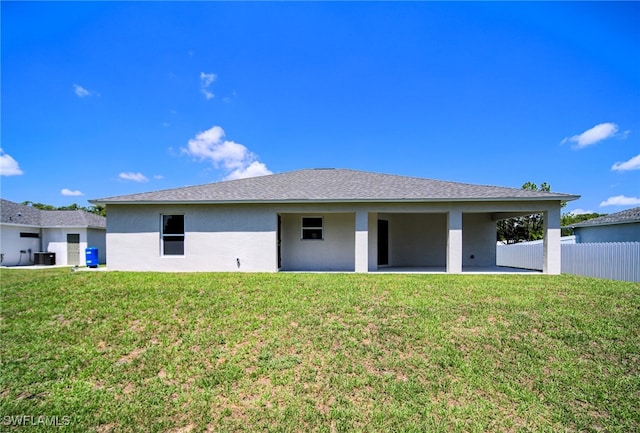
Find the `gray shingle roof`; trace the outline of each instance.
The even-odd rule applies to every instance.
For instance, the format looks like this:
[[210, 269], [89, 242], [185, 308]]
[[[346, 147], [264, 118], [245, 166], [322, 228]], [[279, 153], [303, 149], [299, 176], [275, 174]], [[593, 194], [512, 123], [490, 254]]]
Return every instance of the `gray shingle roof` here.
[[0, 200], [0, 221], [4, 223], [21, 224], [35, 226], [40, 226], [40, 210], [38, 209], [1, 199]]
[[573, 195], [542, 192], [494, 186], [477, 185], [342, 169], [308, 169], [278, 174], [151, 192], [104, 198], [89, 201], [93, 203], [113, 204], [122, 203], [180, 203], [261, 202], [289, 202], [402, 201], [458, 201], [462, 200], [477, 201], [506, 200], [576, 200], [579, 196]]
[[0, 220], [2, 223], [15, 224], [44, 227], [79, 227], [106, 228], [106, 218], [95, 214], [80, 210], [59, 210], [53, 211], [47, 210], [43, 210], [1, 199], [0, 200]]
[[569, 227], [575, 228], [595, 226], [631, 223], [640, 222], [640, 207], [634, 208], [596, 218], [571, 225]]

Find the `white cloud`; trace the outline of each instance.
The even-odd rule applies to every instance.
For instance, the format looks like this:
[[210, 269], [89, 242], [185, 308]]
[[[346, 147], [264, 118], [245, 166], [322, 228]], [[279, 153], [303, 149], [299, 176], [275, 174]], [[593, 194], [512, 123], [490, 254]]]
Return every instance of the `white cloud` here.
[[153, 179], [158, 180], [164, 179], [164, 176], [162, 175], [155, 175], [154, 174]]
[[8, 154], [4, 153], [4, 152], [0, 147], [0, 176], [9, 176], [22, 175], [23, 171], [21, 170], [17, 161], [12, 157]]
[[579, 208], [568, 212], [569, 213], [575, 215], [593, 214], [596, 211], [590, 210], [586, 210]]
[[615, 136], [618, 130], [618, 125], [614, 123], [609, 122], [599, 124], [588, 130], [580, 134], [564, 138], [561, 143], [571, 142], [575, 144], [571, 145], [573, 149], [580, 149], [597, 143], [608, 138]]
[[201, 72], [200, 74], [200, 78], [204, 87], [207, 87], [216, 80], [217, 76], [215, 74], [211, 73], [207, 73]]
[[181, 148], [182, 152], [202, 160], [210, 160], [216, 168], [222, 166], [228, 173], [225, 179], [228, 180], [265, 175], [273, 173], [263, 163], [259, 162], [256, 155], [243, 145], [232, 141], [224, 140], [225, 132], [220, 126], [215, 126], [207, 130], [199, 133], [193, 138], [189, 140], [187, 148]]
[[78, 97], [83, 98], [90, 96], [100, 96], [98, 92], [91, 91], [79, 85], [75, 84], [73, 84], [74, 90], [74, 92]]
[[600, 203], [600, 207], [611, 206], [623, 206], [636, 205], [640, 205], [640, 198], [634, 197], [627, 197], [623, 195], [619, 195], [617, 196], [611, 197], [604, 201]]
[[267, 175], [272, 173], [266, 166], [265, 164], [257, 161], [253, 161], [250, 165], [246, 167], [242, 167], [232, 171], [230, 174], [225, 177], [226, 180], [230, 180], [262, 176]]
[[82, 98], [88, 96], [92, 95], [91, 94], [88, 90], [76, 84], [74, 84], [74, 91], [77, 96]]
[[640, 170], [640, 154], [636, 155], [638, 156], [633, 157], [627, 161], [623, 162], [616, 162], [611, 168], [611, 170], [616, 171], [623, 171]]
[[63, 188], [60, 193], [64, 196], [82, 196], [84, 195], [81, 191], [77, 190], [71, 190], [67, 188]]
[[201, 87], [201, 91], [204, 95], [207, 100], [214, 98], [216, 96], [212, 92], [208, 90], [209, 86], [217, 79], [216, 75], [212, 73], [208, 73], [201, 72], [200, 75]]
[[132, 172], [123, 172], [118, 175], [119, 179], [126, 180], [128, 180], [138, 182], [147, 182], [148, 178], [141, 173], [140, 172], [136, 173]]

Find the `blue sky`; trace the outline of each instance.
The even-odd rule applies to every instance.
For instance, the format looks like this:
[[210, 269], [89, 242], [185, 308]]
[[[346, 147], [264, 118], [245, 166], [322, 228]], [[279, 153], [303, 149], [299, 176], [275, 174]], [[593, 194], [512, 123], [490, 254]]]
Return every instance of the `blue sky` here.
[[549, 183], [554, 191], [582, 195], [565, 210], [610, 213], [640, 205], [640, 25], [640, 2], [501, 3], [343, 2], [300, 3], [194, 2], [100, 2], [38, 3], [2, 1], [1, 6], [1, 197], [18, 203], [27, 200], [61, 206], [97, 198], [199, 184], [246, 176], [317, 167], [337, 167], [480, 184], [520, 187], [524, 182]]

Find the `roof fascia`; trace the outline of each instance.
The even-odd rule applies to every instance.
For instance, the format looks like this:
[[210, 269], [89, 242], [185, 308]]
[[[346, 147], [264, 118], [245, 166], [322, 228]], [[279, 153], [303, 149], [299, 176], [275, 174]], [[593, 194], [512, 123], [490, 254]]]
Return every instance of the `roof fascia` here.
[[107, 227], [100, 227], [88, 225], [44, 225], [40, 228], [47, 229], [77, 229], [96, 228], [100, 228], [104, 229]]
[[133, 200], [129, 201], [109, 200], [89, 200], [91, 204], [120, 205], [174, 205], [197, 204], [301, 204], [317, 203], [319, 204], [336, 203], [425, 203], [448, 202], [513, 202], [524, 201], [528, 202], [533, 201], [556, 202], [571, 201], [576, 200], [581, 197], [577, 195], [564, 195], [555, 197], [524, 197], [486, 198], [449, 198], [427, 199], [321, 199], [302, 199], [280, 200], [174, 200]]
[[16, 227], [21, 227], [38, 228], [42, 228], [42, 226], [40, 225], [28, 224], [10, 223], [2, 222], [0, 225]]

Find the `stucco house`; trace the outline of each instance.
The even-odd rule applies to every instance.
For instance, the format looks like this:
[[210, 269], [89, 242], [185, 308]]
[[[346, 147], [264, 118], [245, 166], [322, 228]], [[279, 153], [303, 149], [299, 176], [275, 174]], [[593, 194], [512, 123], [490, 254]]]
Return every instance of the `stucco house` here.
[[99, 263], [105, 263], [106, 255], [106, 218], [81, 210], [42, 210], [5, 200], [0, 198], [0, 266], [16, 266], [37, 264], [38, 253], [43, 252], [55, 253], [55, 265], [84, 265], [85, 248], [90, 247], [98, 248], [99, 258]]
[[638, 207], [596, 218], [568, 226], [573, 229], [576, 239], [576, 243], [622, 242], [640, 242], [640, 207]]
[[281, 271], [341, 271], [370, 272], [387, 269], [439, 269], [458, 274], [465, 269], [496, 266], [496, 222], [500, 219], [540, 212], [545, 215], [544, 272], [551, 274], [560, 274], [560, 203], [578, 198], [573, 195], [450, 182], [342, 169], [306, 169], [297, 171], [167, 190], [96, 199], [90, 203], [107, 205], [107, 267], [115, 270], [276, 272]]

